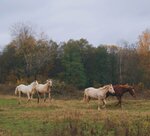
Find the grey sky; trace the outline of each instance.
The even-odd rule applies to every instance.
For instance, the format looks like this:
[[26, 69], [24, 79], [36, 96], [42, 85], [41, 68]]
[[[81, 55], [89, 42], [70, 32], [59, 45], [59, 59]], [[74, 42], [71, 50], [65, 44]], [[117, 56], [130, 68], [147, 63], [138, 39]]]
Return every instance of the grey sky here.
[[150, 0], [23, 0], [1, 0], [0, 3], [0, 47], [2, 47], [11, 41], [10, 31], [10, 27], [16, 23], [21, 22], [28, 22], [36, 26], [37, 31], [45, 32], [51, 39], [58, 42], [62, 41], [66, 41], [71, 38], [74, 39], [86, 38], [90, 43], [96, 46], [100, 44], [115, 44], [122, 40], [126, 40], [130, 42], [136, 42], [139, 34], [141, 34], [146, 28], [150, 28]]

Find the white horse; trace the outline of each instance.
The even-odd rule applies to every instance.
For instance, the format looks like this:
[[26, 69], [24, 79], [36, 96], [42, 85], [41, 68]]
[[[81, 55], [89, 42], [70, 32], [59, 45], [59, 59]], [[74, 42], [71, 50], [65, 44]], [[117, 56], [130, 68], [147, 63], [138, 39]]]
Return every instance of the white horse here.
[[86, 89], [85, 88], [84, 95], [84, 101], [89, 102], [90, 98], [98, 99], [98, 110], [100, 110], [100, 102], [102, 99], [103, 105], [104, 108], [106, 104], [106, 102], [105, 97], [106, 99], [106, 94], [107, 92], [114, 93], [116, 92], [114, 90], [112, 84], [109, 85], [106, 85], [103, 87], [98, 88], [98, 89], [91, 87], [90, 87]]
[[44, 96], [44, 103], [46, 100], [46, 95], [48, 92], [50, 102], [51, 100], [51, 93], [50, 95], [52, 84], [52, 80], [50, 79], [48, 80], [47, 80], [45, 84], [38, 84], [36, 87], [36, 91], [38, 95], [38, 102], [39, 104], [40, 94], [43, 94]]
[[36, 81], [33, 82], [29, 85], [27, 85], [21, 84], [16, 87], [15, 91], [15, 95], [17, 95], [18, 93], [19, 97], [19, 105], [21, 101], [21, 93], [26, 94], [27, 94], [28, 100], [29, 102], [33, 97], [34, 92], [35, 94], [35, 88], [37, 84], [38, 86], [38, 82]]

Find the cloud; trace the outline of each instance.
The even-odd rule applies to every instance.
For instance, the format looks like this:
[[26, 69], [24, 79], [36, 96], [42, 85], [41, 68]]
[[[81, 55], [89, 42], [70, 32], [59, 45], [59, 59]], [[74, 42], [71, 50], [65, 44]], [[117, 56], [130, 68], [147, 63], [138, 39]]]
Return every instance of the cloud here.
[[41, 31], [43, 31], [49, 35], [49, 37], [59, 42], [61, 41], [65, 41], [71, 38], [76, 39], [82, 38], [86, 38], [89, 42], [95, 45], [103, 44], [104, 43], [113, 44], [117, 43], [120, 39], [124, 39], [130, 42], [136, 42], [138, 35], [147, 28], [150, 28], [150, 7], [149, 9], [150, 1], [148, 0], [110, 0], [50, 0], [28, 0], [24, 1], [16, 0], [11, 1], [9, 0], [2, 0], [0, 3], [0, 12], [4, 14], [0, 14], [1, 22], [1, 26], [4, 26], [0, 30], [1, 38], [0, 42], [0, 46], [6, 44], [10, 42], [10, 34], [9, 27], [14, 24], [18, 22], [30, 22], [38, 26]]

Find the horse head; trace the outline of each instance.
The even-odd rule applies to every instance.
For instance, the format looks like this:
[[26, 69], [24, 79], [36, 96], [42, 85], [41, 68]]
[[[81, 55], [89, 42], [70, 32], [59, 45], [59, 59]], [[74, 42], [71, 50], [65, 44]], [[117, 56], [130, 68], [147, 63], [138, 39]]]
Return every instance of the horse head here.
[[36, 87], [37, 84], [38, 86], [38, 81], [36, 80], [30, 84], [32, 87]]
[[36, 91], [36, 86], [38, 85], [38, 81], [36, 79], [32, 84], [31, 82], [32, 88], [31, 94], [32, 93], [33, 95]]
[[52, 88], [52, 81], [53, 80], [49, 79], [46, 81], [50, 88], [51, 86]]
[[36, 79], [35, 84], [36, 85], [38, 85], [38, 81]]
[[109, 86], [108, 84], [108, 92], [112, 93], [113, 95], [115, 93], [114, 89], [111, 83]]
[[35, 86], [38, 85], [38, 81], [36, 79], [33, 83], [33, 87], [37, 87]]
[[134, 88], [130, 86], [128, 90], [129, 90], [129, 92], [131, 95], [132, 96], [135, 98], [136, 98], [136, 96]]

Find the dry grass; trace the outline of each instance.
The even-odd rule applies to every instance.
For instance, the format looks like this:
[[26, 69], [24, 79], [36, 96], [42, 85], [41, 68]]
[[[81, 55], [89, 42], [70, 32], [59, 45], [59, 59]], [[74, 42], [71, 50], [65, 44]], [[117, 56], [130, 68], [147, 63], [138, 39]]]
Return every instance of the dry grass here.
[[[19, 106], [17, 99], [17, 97], [13, 96], [9, 96], [1, 95], [0, 98], [0, 135], [60, 135], [72, 135], [75, 133], [78, 135], [91, 135], [92, 133], [104, 135], [108, 135], [112, 136], [127, 133], [131, 134], [136, 134], [140, 133], [147, 134], [150, 127], [150, 100], [124, 100], [123, 108], [115, 107], [116, 100], [109, 99], [107, 102], [107, 108], [100, 111], [97, 110], [97, 101], [92, 101], [88, 104], [84, 103], [81, 99], [67, 100], [53, 99], [50, 104], [48, 100], [45, 104], [42, 100], [38, 105], [36, 99], [29, 103], [26, 102], [26, 98], [22, 98], [22, 102]], [[138, 129], [139, 126], [142, 131], [141, 133]], [[86, 132], [82, 133], [82, 131], [84, 128]], [[72, 132], [75, 128], [76, 128], [76, 132]], [[142, 128], [143, 124], [147, 127]]]

